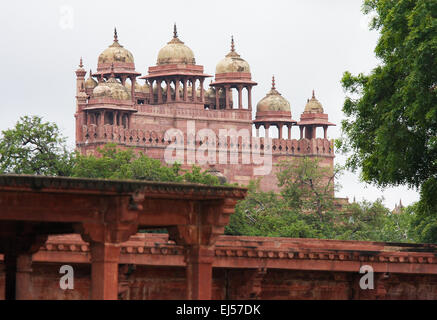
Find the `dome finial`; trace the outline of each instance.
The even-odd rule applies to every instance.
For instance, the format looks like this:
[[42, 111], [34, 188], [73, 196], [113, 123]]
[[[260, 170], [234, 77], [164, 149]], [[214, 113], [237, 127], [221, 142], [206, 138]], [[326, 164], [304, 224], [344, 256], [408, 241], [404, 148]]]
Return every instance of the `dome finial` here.
[[114, 42], [118, 42], [118, 37], [116, 27], [114, 27]]
[[83, 66], [83, 62], [82, 57], [80, 57], [80, 61], [79, 66], [81, 69]]
[[234, 38], [232, 34], [231, 37], [231, 52], [235, 52]]
[[178, 38], [177, 31], [177, 27], [175, 22], [174, 25], [174, 29], [173, 34], [174, 32], [173, 38]]
[[315, 92], [313, 88], [312, 93], [312, 99], [315, 99]]
[[272, 79], [272, 90], [273, 90], [277, 89], [275, 87], [275, 78], [273, 74]]

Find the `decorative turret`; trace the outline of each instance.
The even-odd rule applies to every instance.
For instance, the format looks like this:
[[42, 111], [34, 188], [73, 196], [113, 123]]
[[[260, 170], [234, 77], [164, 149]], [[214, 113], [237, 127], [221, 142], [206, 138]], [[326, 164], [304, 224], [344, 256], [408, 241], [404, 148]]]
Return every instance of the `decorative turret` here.
[[[115, 78], [119, 79], [123, 87], [128, 77], [132, 83], [136, 83], [136, 77], [140, 75], [135, 69], [134, 59], [132, 53], [123, 47], [119, 42], [116, 28], [114, 28], [114, 39], [112, 44], [99, 55], [97, 68], [97, 72], [92, 75], [102, 78], [108, 79], [111, 73], [113, 73]], [[132, 88], [131, 95], [131, 99], [135, 104], [136, 100], [134, 91]]]
[[[174, 24], [173, 31], [173, 38], [159, 51], [156, 66], [149, 67], [148, 71], [148, 75], [140, 78], [148, 81], [149, 87], [157, 89], [150, 92], [150, 97], [149, 99], [151, 104], [176, 103], [184, 102], [184, 104], [191, 103], [191, 107], [204, 108], [204, 89], [203, 87], [204, 79], [211, 76], [203, 73], [203, 66], [196, 65], [193, 51], [180, 40], [178, 36], [176, 24]], [[200, 95], [196, 96], [196, 83], [200, 82]], [[191, 87], [191, 93], [188, 91]], [[188, 82], [192, 83], [189, 86]], [[163, 89], [163, 82], [165, 88]]]
[[314, 89], [312, 92], [312, 98], [307, 100], [307, 103], [298, 123], [298, 125], [300, 128], [300, 138], [312, 139], [316, 139], [316, 131], [317, 127], [323, 127], [324, 131], [324, 139], [327, 139], [327, 126], [335, 126], [335, 124], [328, 122], [328, 115], [324, 113], [323, 107], [321, 103], [316, 99]]
[[292, 119], [290, 104], [276, 89], [275, 84], [275, 78], [276, 77], [272, 76], [272, 87], [265, 97], [258, 102], [257, 107], [256, 118], [254, 122], [255, 126], [257, 130], [257, 136], [260, 126], [264, 126], [266, 131], [266, 137], [269, 137], [269, 127], [273, 125], [273, 126], [277, 126], [279, 133], [279, 138], [282, 139], [283, 128], [285, 125], [288, 129], [288, 138], [291, 139], [291, 127], [298, 122]]
[[85, 78], [86, 72], [84, 68], [83, 67], [83, 61], [81, 56], [79, 65], [75, 72], [76, 74], [76, 97], [83, 88], [84, 90], [85, 82]]
[[92, 74], [92, 70], [90, 70], [89, 75], [85, 82], [85, 90], [87, 93], [91, 93], [94, 88], [98, 85], [97, 81], [93, 79]]
[[182, 64], [195, 65], [195, 60], [193, 51], [181, 41], [178, 37], [176, 24], [174, 24], [173, 39], [167, 43], [168, 44], [159, 51], [157, 61], [157, 65], [178, 64]]
[[[253, 86], [258, 84], [251, 79], [250, 66], [235, 50], [235, 45], [233, 36], [231, 36], [231, 51], [217, 64], [216, 68], [215, 81], [209, 85], [214, 87], [216, 92], [221, 88], [225, 94], [225, 98], [223, 102], [217, 94], [216, 96], [216, 102], [214, 107], [217, 109], [230, 109], [234, 108], [252, 110], [252, 102], [251, 91]], [[231, 103], [232, 89], [236, 89], [238, 92], [238, 105], [235, 106]], [[248, 100], [246, 109], [243, 107], [242, 94], [243, 88], [247, 89], [248, 95]]]
[[132, 53], [121, 45], [118, 40], [117, 30], [114, 28], [114, 39], [112, 44], [99, 55], [98, 60], [97, 74], [109, 74], [111, 66], [114, 65], [114, 74], [137, 74], [135, 71], [134, 59]]

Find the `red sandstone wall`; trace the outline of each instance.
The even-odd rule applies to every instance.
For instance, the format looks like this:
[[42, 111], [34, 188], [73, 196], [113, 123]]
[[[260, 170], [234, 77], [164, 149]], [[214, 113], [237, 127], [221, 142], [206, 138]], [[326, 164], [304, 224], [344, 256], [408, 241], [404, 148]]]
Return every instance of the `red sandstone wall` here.
[[[257, 278], [249, 275], [256, 270], [214, 268], [213, 276], [213, 299], [282, 299], [305, 300], [324, 299], [328, 300], [367, 299], [426, 299], [433, 300], [437, 299], [437, 276], [421, 275], [390, 274], [388, 279], [376, 281], [374, 290], [360, 290], [358, 284], [360, 275], [346, 272], [296, 271], [290, 270], [269, 270]], [[186, 297], [185, 269], [181, 267], [155, 267], [137, 266], [134, 272], [125, 279], [120, 279], [120, 298], [128, 300], [182, 299]], [[89, 299], [90, 293], [90, 265], [72, 264], [75, 271], [75, 290], [60, 290], [59, 285], [60, 274], [59, 270], [61, 263], [44, 264], [38, 263], [33, 266], [34, 273], [32, 279], [33, 285], [31, 289], [34, 299], [45, 300], [62, 300]], [[0, 299], [4, 299], [4, 274], [0, 273]]]

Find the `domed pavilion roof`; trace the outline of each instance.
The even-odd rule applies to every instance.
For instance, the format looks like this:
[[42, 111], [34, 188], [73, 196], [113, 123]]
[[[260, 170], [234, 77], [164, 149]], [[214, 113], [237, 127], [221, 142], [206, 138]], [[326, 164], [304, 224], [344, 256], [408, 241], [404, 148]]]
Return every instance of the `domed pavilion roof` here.
[[178, 64], [184, 64], [195, 65], [195, 59], [193, 51], [187, 46], [178, 38], [176, 24], [174, 26], [174, 32], [173, 39], [167, 43], [164, 47], [159, 50], [157, 61], [157, 65]]

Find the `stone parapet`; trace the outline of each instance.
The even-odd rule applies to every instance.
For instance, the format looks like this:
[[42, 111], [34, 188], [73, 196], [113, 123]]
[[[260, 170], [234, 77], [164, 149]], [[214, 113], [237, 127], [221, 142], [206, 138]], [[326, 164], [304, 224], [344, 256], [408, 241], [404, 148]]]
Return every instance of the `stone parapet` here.
[[[249, 152], [253, 150], [260, 150], [264, 153], [270, 153], [273, 155], [316, 155], [334, 157], [334, 148], [332, 140], [319, 138], [313, 139], [278, 139], [252, 138], [254, 142], [248, 141], [239, 136], [237, 146], [228, 136], [226, 146], [220, 144], [219, 138], [216, 142], [216, 150], [223, 148], [234, 151], [243, 152]], [[165, 148], [175, 141], [165, 139], [165, 132], [161, 132], [139, 129], [128, 129], [121, 126], [108, 125], [100, 126], [93, 125], [84, 125], [82, 128], [82, 135], [85, 140], [76, 143], [80, 147], [88, 144], [99, 143], [108, 143], [113, 142], [119, 144], [133, 147], [148, 148], [154, 147], [161, 148]], [[180, 147], [188, 148], [199, 147], [204, 143], [198, 139], [193, 143], [192, 137], [187, 137], [184, 133], [184, 144], [180, 143]], [[191, 142], [187, 146], [187, 140]]]

